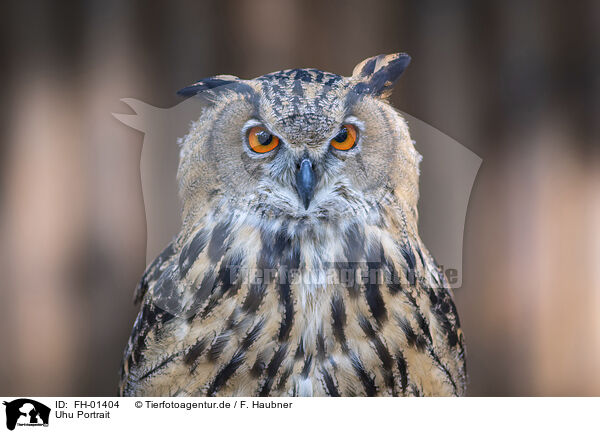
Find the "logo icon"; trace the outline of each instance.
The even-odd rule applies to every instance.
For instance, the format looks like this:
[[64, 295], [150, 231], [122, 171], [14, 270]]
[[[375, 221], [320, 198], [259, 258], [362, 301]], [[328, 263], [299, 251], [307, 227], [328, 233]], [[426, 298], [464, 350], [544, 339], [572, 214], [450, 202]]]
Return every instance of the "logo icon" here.
[[9, 430], [14, 430], [16, 426], [48, 426], [51, 409], [47, 406], [34, 400], [25, 398], [21, 398], [8, 402], [4, 402], [6, 414], [6, 425]]
[[[419, 166], [419, 233], [428, 249], [436, 259], [451, 288], [458, 288], [462, 286], [463, 233], [470, 196], [482, 159], [460, 143], [430, 125], [404, 112], [400, 112], [410, 128], [411, 138], [415, 140], [415, 148], [423, 158]], [[141, 160], [141, 178], [147, 226], [147, 264], [151, 263], [154, 259], [179, 231], [180, 215], [176, 177], [179, 151], [161, 151], [166, 143], [182, 142], [180, 138], [188, 134], [191, 124], [199, 119], [208, 102], [200, 98], [190, 98], [170, 108], [158, 108], [135, 99], [128, 98], [121, 100], [137, 114], [112, 114], [122, 123], [144, 133]], [[160, 307], [172, 313], [178, 313], [169, 302], [165, 301]], [[162, 173], [161, 179], [172, 179], [172, 182], [155, 182], [158, 170]], [[379, 201], [387, 200], [385, 196], [380, 196]]]

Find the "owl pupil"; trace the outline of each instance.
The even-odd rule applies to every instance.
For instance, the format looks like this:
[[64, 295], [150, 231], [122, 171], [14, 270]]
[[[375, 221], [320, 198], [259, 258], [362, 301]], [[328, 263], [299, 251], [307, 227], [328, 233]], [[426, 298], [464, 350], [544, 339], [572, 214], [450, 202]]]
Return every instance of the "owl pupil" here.
[[257, 133], [256, 136], [259, 143], [264, 146], [269, 144], [272, 140], [273, 136], [264, 130]]
[[334, 139], [336, 141], [340, 143], [342, 143], [347, 139], [348, 133], [346, 127], [343, 127]]

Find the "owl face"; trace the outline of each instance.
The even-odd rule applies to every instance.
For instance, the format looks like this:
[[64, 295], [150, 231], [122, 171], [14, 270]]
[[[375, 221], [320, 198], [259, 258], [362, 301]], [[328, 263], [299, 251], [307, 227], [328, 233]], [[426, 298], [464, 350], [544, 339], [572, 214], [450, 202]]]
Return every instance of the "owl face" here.
[[181, 91], [184, 95], [197, 94], [209, 97], [212, 104], [192, 127], [183, 144], [179, 176], [184, 205], [189, 201], [200, 205], [218, 197], [240, 208], [263, 215], [282, 216], [305, 220], [325, 218], [331, 221], [371, 210], [387, 191], [415, 193], [418, 173], [418, 156], [410, 141], [405, 122], [383, 98], [408, 64], [408, 56], [397, 54], [370, 58], [357, 65], [351, 78], [312, 69], [287, 70], [265, 75], [252, 80], [242, 80], [229, 76], [221, 76], [201, 81]]

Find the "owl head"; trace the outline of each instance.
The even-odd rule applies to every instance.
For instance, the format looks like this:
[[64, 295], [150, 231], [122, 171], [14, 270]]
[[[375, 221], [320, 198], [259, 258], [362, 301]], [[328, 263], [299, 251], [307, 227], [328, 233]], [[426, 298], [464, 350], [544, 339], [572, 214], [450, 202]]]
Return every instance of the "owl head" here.
[[410, 57], [404, 53], [369, 57], [355, 67], [351, 76], [346, 77], [314, 69], [294, 69], [270, 73], [250, 80], [224, 75], [207, 78], [179, 91], [183, 96], [199, 96], [210, 102], [182, 141], [178, 176], [185, 220], [201, 213], [217, 202], [226, 202], [229, 209], [238, 209], [264, 218], [283, 217], [306, 222], [322, 220], [333, 222], [355, 215], [368, 215], [387, 195], [391, 195], [416, 216], [419, 154], [414, 149], [405, 120], [389, 104], [386, 99], [395, 83], [409, 63]]

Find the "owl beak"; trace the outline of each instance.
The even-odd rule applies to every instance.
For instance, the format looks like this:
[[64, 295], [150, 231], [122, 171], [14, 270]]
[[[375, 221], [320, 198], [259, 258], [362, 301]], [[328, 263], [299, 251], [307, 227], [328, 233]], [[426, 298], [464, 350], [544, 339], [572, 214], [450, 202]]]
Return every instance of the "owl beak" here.
[[301, 198], [304, 205], [305, 209], [308, 209], [311, 200], [313, 196], [315, 183], [315, 177], [313, 169], [312, 164], [308, 158], [304, 158], [301, 162], [298, 170], [296, 176], [296, 188], [300, 198]]

